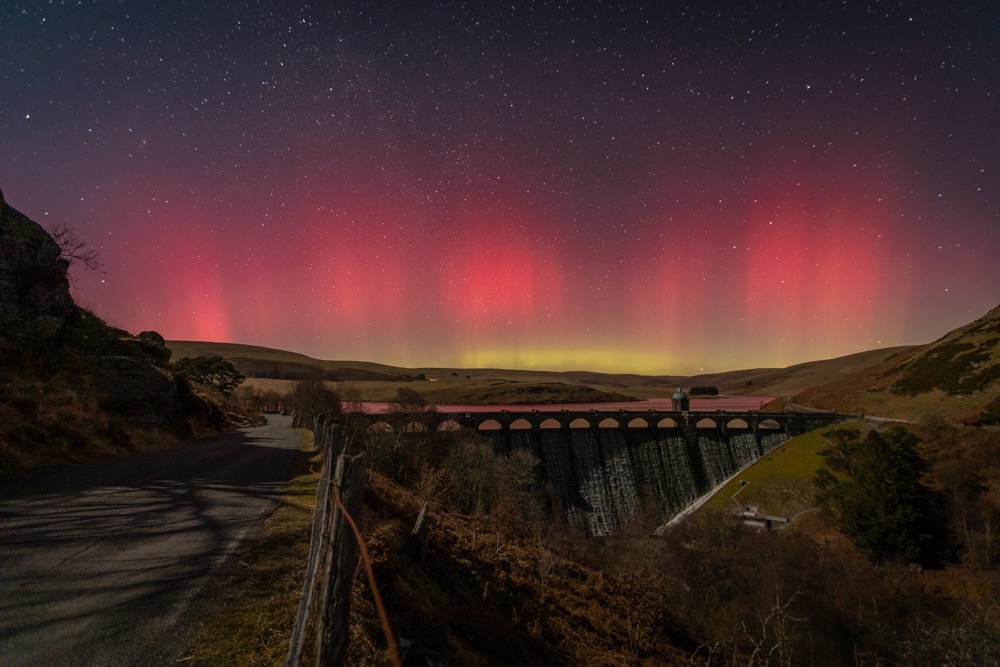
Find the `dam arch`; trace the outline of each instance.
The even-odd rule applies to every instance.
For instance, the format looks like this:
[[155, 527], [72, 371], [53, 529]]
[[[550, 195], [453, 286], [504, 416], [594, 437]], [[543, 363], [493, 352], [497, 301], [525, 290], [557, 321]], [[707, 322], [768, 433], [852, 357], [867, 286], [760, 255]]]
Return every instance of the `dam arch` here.
[[498, 431], [504, 429], [498, 420], [492, 419], [487, 419], [476, 426], [478, 431]]

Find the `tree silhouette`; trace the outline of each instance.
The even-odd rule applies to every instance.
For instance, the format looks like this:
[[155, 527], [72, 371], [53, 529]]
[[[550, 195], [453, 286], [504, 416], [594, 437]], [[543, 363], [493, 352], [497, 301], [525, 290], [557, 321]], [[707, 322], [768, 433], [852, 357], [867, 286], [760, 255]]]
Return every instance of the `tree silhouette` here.
[[827, 469], [819, 470], [815, 480], [818, 504], [836, 518], [842, 531], [875, 562], [896, 558], [931, 565], [938, 563], [946, 550], [945, 530], [940, 500], [932, 490], [921, 483], [927, 468], [916, 449], [919, 439], [901, 427], [893, 427], [884, 432], [871, 431], [862, 440], [858, 430], [839, 430], [828, 432], [831, 448], [826, 452], [829, 469], [842, 473], [843, 480], [838, 479]]
[[218, 355], [209, 355], [207, 356], [187, 357], [180, 359], [174, 363], [174, 369], [178, 372], [186, 375], [197, 382], [215, 389], [227, 397], [244, 381], [245, 376], [238, 372], [230, 361]]
[[301, 417], [314, 417], [319, 416], [329, 418], [339, 417], [342, 413], [342, 405], [340, 395], [332, 389], [326, 386], [322, 380], [310, 379], [299, 381], [285, 399], [289, 406]]

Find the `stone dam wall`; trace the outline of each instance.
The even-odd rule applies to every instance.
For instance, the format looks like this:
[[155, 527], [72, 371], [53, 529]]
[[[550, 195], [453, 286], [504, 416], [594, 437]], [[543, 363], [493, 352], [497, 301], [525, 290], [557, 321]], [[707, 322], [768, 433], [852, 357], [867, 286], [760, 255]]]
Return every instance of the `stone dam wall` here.
[[732, 428], [725, 432], [714, 429], [590, 428], [535, 428], [482, 432], [491, 439], [496, 452], [505, 453], [518, 449], [529, 450], [540, 459], [544, 476], [567, 515], [569, 523], [591, 537], [617, 534], [641, 508], [656, 508], [662, 524], [724, 481], [789, 439], [789, 435], [782, 431], [741, 432]]
[[660, 526], [690, 507], [694, 502], [795, 435], [856, 418], [860, 415], [822, 412], [632, 411], [502, 410], [426, 412], [391, 423], [385, 414], [367, 413], [370, 428], [380, 427], [413, 431], [471, 429], [490, 440], [496, 453], [505, 454], [521, 449], [532, 452], [541, 461], [541, 473], [571, 525], [590, 537], [616, 535], [641, 511], [653, 510]]

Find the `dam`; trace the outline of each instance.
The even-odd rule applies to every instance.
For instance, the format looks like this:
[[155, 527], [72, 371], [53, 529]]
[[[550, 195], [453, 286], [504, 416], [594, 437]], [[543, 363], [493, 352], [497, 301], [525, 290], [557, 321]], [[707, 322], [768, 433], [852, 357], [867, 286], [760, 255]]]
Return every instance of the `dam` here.
[[577, 413], [567, 411], [559, 413], [511, 413], [504, 415], [468, 414], [461, 420], [490, 439], [499, 454], [525, 448], [539, 457], [544, 475], [570, 524], [590, 536], [616, 535], [640, 509], [654, 509], [664, 523], [724, 481], [793, 437], [828, 424], [854, 419], [856, 415], [787, 413], [659, 412], [640, 414], [626, 411]]
[[[521, 449], [532, 452], [541, 462], [541, 473], [570, 524], [588, 536], [616, 535], [640, 510], [654, 510], [662, 524], [720, 484], [794, 436], [831, 424], [856, 419], [858, 415], [822, 412], [808, 413], [792, 412], [657, 410], [576, 411], [564, 410], [517, 412], [503, 410], [454, 413], [432, 412], [421, 414], [418, 422], [404, 426], [404, 430], [452, 430], [460, 428], [475, 430], [490, 441], [499, 455]], [[371, 415], [373, 421], [381, 421], [381, 415]]]

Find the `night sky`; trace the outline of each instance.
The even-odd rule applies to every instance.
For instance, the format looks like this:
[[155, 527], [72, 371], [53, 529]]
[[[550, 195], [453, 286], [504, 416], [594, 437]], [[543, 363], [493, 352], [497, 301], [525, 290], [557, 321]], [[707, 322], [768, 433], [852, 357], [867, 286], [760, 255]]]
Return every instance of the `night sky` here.
[[326, 359], [358, 359], [410, 366], [500, 367], [674, 373], [785, 365], [893, 345], [928, 342], [1000, 304], [1000, 4], [993, 2], [618, 3], [544, 2], [473, 3], [125, 1], [25, 2], [0, 1], [0, 184], [8, 203], [47, 227], [66, 223], [101, 253], [106, 274], [76, 270], [76, 301], [129, 332], [156, 330], [167, 338], [236, 342], [282, 348]]

